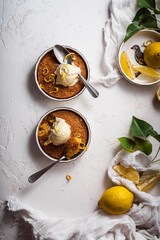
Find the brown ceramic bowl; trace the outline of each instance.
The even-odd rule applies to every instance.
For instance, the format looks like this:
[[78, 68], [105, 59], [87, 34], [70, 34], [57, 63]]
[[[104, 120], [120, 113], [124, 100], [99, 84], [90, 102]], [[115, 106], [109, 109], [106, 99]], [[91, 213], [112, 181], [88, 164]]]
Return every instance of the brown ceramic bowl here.
[[[64, 101], [73, 99], [79, 96], [84, 91], [85, 87], [81, 80], [79, 78], [79, 81], [74, 85], [69, 87], [65, 87], [61, 85], [52, 84], [51, 82], [47, 83], [44, 80], [44, 78], [49, 79], [50, 74], [54, 74], [55, 71], [59, 63], [58, 62], [54, 55], [53, 51], [53, 47], [51, 47], [41, 54], [41, 56], [39, 57], [35, 67], [35, 77], [36, 83], [39, 89], [44, 95], [53, 100], [60, 101]], [[78, 50], [73, 48], [69, 46], [62, 46], [66, 48], [71, 52], [75, 52], [76, 60], [75, 59], [74, 63], [76, 66], [81, 68], [81, 73], [84, 78], [88, 81], [89, 81], [90, 77], [90, 71], [88, 63], [85, 57]], [[58, 91], [59, 92], [55, 93], [53, 91], [49, 91], [54, 87], [58, 87]], [[48, 75], [47, 73], [44, 77], [43, 73], [43, 69], [45, 68], [49, 69], [48, 70]]]
[[[55, 108], [49, 111], [42, 116], [37, 126], [36, 133], [36, 140], [39, 148], [44, 155], [51, 160], [56, 161], [63, 155], [65, 147], [65, 144], [60, 145], [55, 147], [52, 143], [47, 146], [44, 146], [44, 142], [48, 139], [48, 135], [46, 135], [44, 139], [39, 137], [40, 126], [45, 120], [47, 116], [48, 116], [54, 112], [54, 116], [63, 118], [71, 127], [71, 137], [78, 133], [79, 132], [81, 133], [81, 137], [84, 143], [85, 141], [85, 146], [88, 147], [90, 142], [91, 134], [90, 126], [89, 125], [85, 117], [80, 113], [72, 108], [61, 107], [59, 108]], [[85, 153], [86, 149], [85, 149], [79, 153], [74, 157], [67, 161], [61, 161], [64, 162], [70, 162], [74, 160], [76, 160], [80, 157]]]

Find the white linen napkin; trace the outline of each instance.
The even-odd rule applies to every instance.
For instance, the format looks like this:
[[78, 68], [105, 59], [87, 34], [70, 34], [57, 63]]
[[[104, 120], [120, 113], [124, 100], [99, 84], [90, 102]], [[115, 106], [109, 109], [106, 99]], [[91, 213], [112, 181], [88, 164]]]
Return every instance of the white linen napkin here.
[[94, 240], [98, 239], [105, 240], [103, 239], [112, 240], [155, 240], [160, 239], [160, 197], [154, 197], [147, 193], [139, 191], [132, 182], [118, 175], [112, 168], [113, 165], [120, 163], [127, 167], [132, 167], [140, 171], [152, 170], [157, 171], [160, 167], [158, 164], [150, 164], [150, 158], [138, 150], [132, 154], [122, 149], [114, 158], [111, 165], [108, 169], [108, 175], [114, 184], [119, 185], [124, 185], [134, 193], [135, 197], [134, 203], [130, 211], [125, 214], [119, 215], [112, 215], [100, 209], [84, 217], [72, 219], [52, 218], [51, 219], [32, 209], [21, 202], [17, 198], [12, 196], [8, 200], [8, 209], [16, 213], [17, 216], [21, 216], [25, 221], [32, 225], [35, 239], [44, 240]]
[[123, 78], [119, 71], [118, 66], [118, 53], [120, 45], [124, 39], [127, 27], [131, 22], [134, 17], [137, 10], [137, 1], [131, 0], [112, 0], [109, 7], [110, 17], [106, 22], [105, 26], [103, 30], [104, 38], [104, 56], [103, 58], [105, 66], [106, 71], [106, 75], [103, 77], [101, 77], [101, 81], [103, 82], [105, 87], [110, 87], [116, 83], [119, 79]]

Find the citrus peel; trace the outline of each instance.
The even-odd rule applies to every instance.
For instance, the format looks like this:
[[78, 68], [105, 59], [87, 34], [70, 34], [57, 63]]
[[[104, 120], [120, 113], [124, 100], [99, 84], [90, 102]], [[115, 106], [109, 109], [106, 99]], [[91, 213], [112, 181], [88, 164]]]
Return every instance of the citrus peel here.
[[67, 174], [69, 175], [66, 175], [66, 179], [70, 181], [72, 179], [71, 175]]
[[47, 75], [49, 72], [48, 68], [46, 66], [44, 69], [43, 67], [42, 74], [43, 76]]
[[72, 60], [76, 60], [75, 53], [72, 52], [68, 54], [64, 57], [63, 62], [65, 62], [65, 61], [69, 56], [73, 55]]
[[[66, 78], [69, 73], [69, 69], [67, 65], [68, 64], [63, 64], [60, 68], [59, 73], [60, 71], [60, 75], [62, 75], [62, 79]], [[66, 73], [65, 71], [66, 69], [67, 71]], [[64, 70], [64, 71], [62, 70], [63, 68]]]
[[54, 87], [54, 90], [53, 90], [48, 93], [54, 93], [58, 92], [59, 88], [58, 87]]

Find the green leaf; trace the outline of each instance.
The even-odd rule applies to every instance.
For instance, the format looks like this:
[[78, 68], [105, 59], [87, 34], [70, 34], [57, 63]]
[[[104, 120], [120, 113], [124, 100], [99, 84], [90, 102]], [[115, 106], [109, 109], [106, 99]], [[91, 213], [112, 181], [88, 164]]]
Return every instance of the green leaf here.
[[155, 136], [159, 134], [154, 130], [152, 126], [145, 121], [137, 118], [133, 116], [132, 121], [131, 128], [131, 132], [134, 137], [141, 137], [146, 138], [150, 135], [154, 137]]
[[154, 11], [154, 13], [159, 14], [160, 14], [160, 11], [159, 11], [156, 9], [155, 0], [138, 0], [138, 7], [141, 8], [148, 8]]
[[142, 27], [153, 28], [157, 28], [157, 23], [156, 16], [151, 14], [144, 14], [140, 16], [140, 19], [143, 19], [140, 21], [140, 25], [144, 26]]
[[[160, 134], [155, 134], [151, 132], [150, 135], [156, 139], [156, 140], [160, 142]], [[156, 133], [156, 132], [155, 131], [155, 133]]]
[[146, 8], [142, 8], [140, 9], [139, 9], [134, 18], [132, 22], [136, 22], [142, 20], [141, 16], [147, 14], [151, 14], [151, 12]]
[[148, 8], [152, 10], [154, 10], [156, 6], [155, 4], [155, 0], [138, 0], [138, 3], [137, 4], [139, 8]]
[[124, 41], [125, 42], [133, 35], [140, 30], [143, 29], [143, 26], [140, 26], [135, 23], [131, 23], [128, 27], [126, 31], [126, 33]]
[[152, 151], [152, 145], [150, 141], [146, 140], [145, 140], [138, 138], [135, 137], [134, 139], [136, 143], [136, 145], [139, 151], [140, 150], [142, 153], [143, 151], [146, 155], [150, 155]]
[[130, 152], [134, 152], [136, 144], [134, 141], [126, 137], [122, 137], [117, 139], [121, 142], [123, 148]]
[[153, 136], [156, 140], [160, 142], [160, 134]]

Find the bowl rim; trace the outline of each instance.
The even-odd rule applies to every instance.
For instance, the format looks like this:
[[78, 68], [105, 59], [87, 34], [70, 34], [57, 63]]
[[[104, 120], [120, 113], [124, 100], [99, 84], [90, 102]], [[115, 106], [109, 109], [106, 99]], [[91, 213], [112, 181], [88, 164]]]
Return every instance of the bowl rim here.
[[[91, 139], [91, 131], [90, 126], [88, 122], [84, 116], [78, 111], [72, 108], [68, 107], [56, 107], [58, 108], [54, 108], [48, 111], [42, 116], [38, 122], [36, 129], [36, 140], [38, 147], [43, 154], [45, 156], [49, 159], [56, 162], [57, 160], [57, 159], [50, 156], [44, 151], [40, 144], [38, 137], [38, 131], [40, 124], [44, 118], [46, 116], [52, 112], [58, 111], [60, 110], [69, 111], [73, 112], [81, 117], [86, 125], [88, 133], [88, 140], [86, 146], [87, 147], [89, 146]], [[83, 151], [74, 158], [66, 161], [66, 160], [60, 162], [64, 162], [66, 163], [74, 161], [81, 157], [85, 152], [88, 149], [84, 149]]]
[[[83, 87], [77, 94], [68, 98], [63, 99], [57, 98], [51, 96], [41, 89], [39, 85], [38, 80], [37, 74], [38, 66], [41, 60], [49, 51], [53, 50], [54, 45], [53, 47], [51, 47], [45, 50], [38, 58], [35, 65], [34, 72], [34, 76], [36, 84], [37, 85], [39, 89], [43, 94], [44, 95], [50, 99], [53, 100], [60, 102], [68, 101], [73, 99], [79, 96], [84, 91], [86, 87], [84, 85]], [[90, 69], [89, 64], [87, 60], [81, 52], [75, 48], [72, 47], [67, 45], [60, 45], [66, 48], [74, 51], [80, 55], [84, 62], [86, 66], [87, 70], [87, 79], [86, 79], [89, 83], [90, 77]]]
[[[133, 84], [141, 86], [150, 86], [156, 84], [160, 82], [160, 79], [157, 79], [159, 80], [153, 82], [147, 83], [136, 82], [132, 80], [124, 73], [120, 63], [120, 55], [121, 55], [120, 53], [122, 48], [125, 43], [124, 40], [123, 40], [120, 45], [119, 47], [118, 58], [118, 67], [120, 71], [120, 72], [124, 78]], [[151, 32], [155, 33], [160, 36], [160, 33], [157, 32], [153, 30], [145, 29], [141, 29], [143, 30], [140, 30], [130, 37], [132, 38], [132, 37], [140, 32]]]

